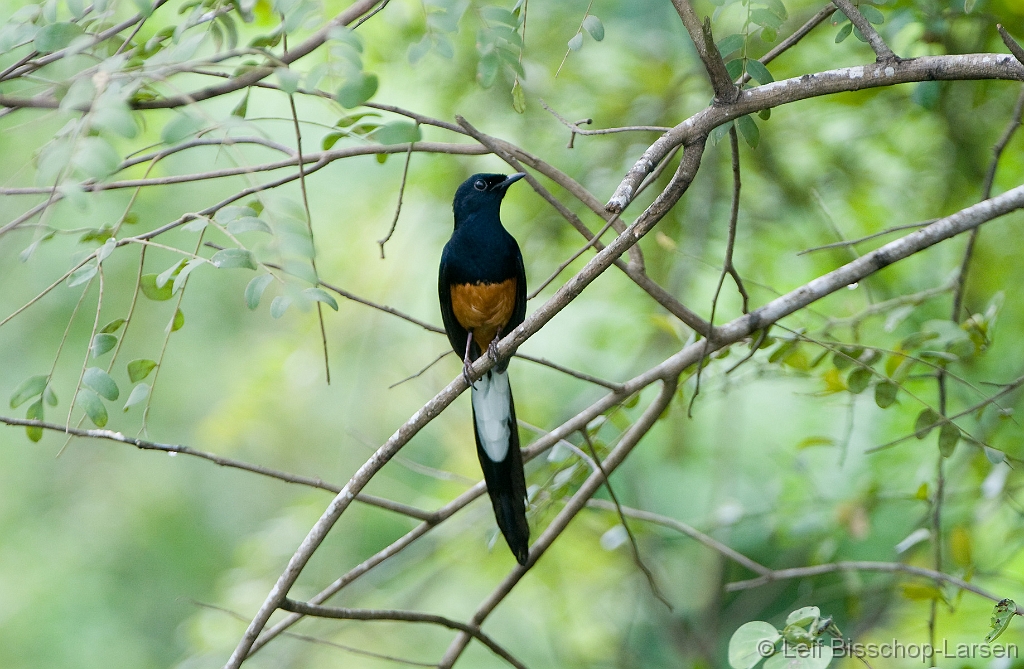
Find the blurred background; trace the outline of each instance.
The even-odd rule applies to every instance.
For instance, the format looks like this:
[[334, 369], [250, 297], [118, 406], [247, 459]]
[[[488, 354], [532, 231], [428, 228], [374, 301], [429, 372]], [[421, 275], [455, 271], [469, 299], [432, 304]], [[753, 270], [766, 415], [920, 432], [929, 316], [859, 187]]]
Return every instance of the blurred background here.
[[[696, 380], [689, 375], [672, 406], [611, 480], [621, 502], [693, 525], [762, 564], [779, 569], [848, 560], [900, 561], [934, 567], [930, 529], [940, 431], [869, 454], [866, 450], [912, 434], [921, 409], [938, 406], [933, 365], [949, 366], [949, 413], [971, 408], [1023, 373], [1022, 214], [1014, 213], [983, 226], [963, 302], [974, 328], [949, 323], [952, 285], [965, 240], [948, 241], [786, 319], [748, 362], [749, 345], [736, 345], [710, 362], [688, 417]], [[331, 494], [188, 458], [47, 431], [34, 443], [20, 426], [0, 428], [0, 668], [220, 667]], [[179, 301], [134, 300], [141, 249], [129, 244], [105, 259], [102, 310], [97, 317], [98, 282], [58, 286], [0, 328], [0, 397], [10, 398], [27, 378], [51, 374], [57, 406], [45, 405], [46, 421], [92, 428], [81, 407], [67, 413], [84, 366], [106, 367], [110, 356], [88, 357], [92, 329], [131, 314], [111, 372], [120, 400], [106, 402], [109, 429], [342, 484], [386, 438], [460, 372], [453, 355], [399, 386], [449, 348], [445, 337], [347, 299], [323, 310], [332, 379], [327, 386], [316, 310], [294, 304], [276, 319], [269, 306], [289, 289], [273, 284], [253, 311], [243, 295], [253, 271], [197, 266]], [[712, 91], [671, 3], [651, 0], [529, 3], [520, 82], [526, 111], [513, 109], [513, 66], [481, 64], [481, 44], [493, 22], [484, 2], [393, 0], [358, 29], [363, 70], [380, 78], [375, 100], [451, 122], [456, 114], [560, 168], [605, 201], [658, 131], [574, 138], [540, 101], [570, 120], [593, 118], [593, 127], [672, 126], [708, 105]], [[728, 638], [744, 622], [763, 619], [781, 628], [790, 610], [815, 604], [857, 642], [925, 643], [930, 609], [937, 599], [937, 639], [978, 644], [988, 632], [992, 601], [920, 580], [851, 571], [726, 593], [722, 586], [754, 575], [670, 528], [630, 521], [644, 560], [673, 608], [655, 599], [610, 510], [585, 509], [483, 627], [530, 667], [725, 667]], [[894, 237], [797, 255], [810, 248], [950, 214], [979, 200], [994, 146], [1010, 120], [1021, 85], [1003, 81], [925, 83], [817, 98], [772, 110], [755, 148], [740, 140], [743, 183], [734, 262], [756, 307]], [[319, 277], [354, 294], [439, 326], [435, 281], [439, 254], [452, 229], [450, 197], [472, 172], [511, 170], [496, 157], [412, 154], [398, 224], [382, 259], [379, 246], [393, 219], [406, 155], [341, 159], [308, 176], [308, 196]], [[1024, 600], [1024, 509], [1019, 500], [1024, 439], [1014, 392], [957, 422], [966, 434], [946, 460], [941, 544], [945, 570], [1002, 596]], [[67, 197], [0, 238], [0, 320], [34, 298], [104, 240], [84, 233], [135, 215], [121, 236], [157, 228], [286, 171]], [[411, 609], [466, 620], [514, 564], [483, 501], [478, 501], [331, 600], [336, 606]], [[520, 350], [611, 381], [625, 381], [676, 352], [693, 335], [614, 268], [601, 277]], [[674, 210], [641, 243], [651, 277], [707, 318], [725, 250], [732, 189], [729, 141], [708, 146], [698, 178]], [[446, 629], [400, 623], [308, 620], [271, 644], [245, 665], [256, 667], [397, 666], [352, 648], [433, 664], [453, 639]], [[1005, 50], [994, 23], [1024, 37], [1024, 7], [1017, 0], [939, 1], [878, 2], [882, 35], [901, 57]], [[366, 491], [431, 512], [479, 480], [467, 397], [461, 397], [376, 476]], [[253, 135], [295, 146], [288, 96], [256, 87], [192, 107], [135, 115], [136, 133], [96, 132], [121, 157], [178, 138], [171, 125], [191, 113], [212, 136]], [[308, 597], [415, 526], [415, 519], [357, 504], [342, 518], [303, 574], [292, 596]], [[530, 286], [537, 286], [582, 244], [579, 235], [524, 183], [509, 191], [501, 216], [522, 247]], [[76, 112], [28, 108], [0, 117], [0, 186], [45, 186], [47, 151]], [[519, 419], [542, 430], [554, 429], [607, 391], [532, 362], [513, 360], [511, 374]], [[828, 20], [768, 67], [775, 79], [874, 61], [866, 45]], [[534, 538], [587, 474], [577, 455], [559, 448], [527, 465]], [[195, 147], [112, 179], [170, 176], [281, 159], [265, 146]], [[311, 6], [290, 37], [298, 43], [346, 4], [258, 1], [239, 30], [244, 45]], [[745, 52], [757, 58], [772, 46], [749, 16], [760, 4], [699, 2], [697, 12], [713, 16], [716, 38], [746, 33]], [[298, 95], [304, 151], [312, 153], [349, 113], [332, 100]], [[145, 273], [162, 273], [197, 248], [198, 232], [178, 227], [145, 251]], [[4, 69], [30, 52], [13, 28], [31, 12], [21, 0], [0, 5]], [[593, 432], [598, 448], [607, 449], [654, 396], [647, 390], [636, 405], [611, 411]], [[1008, 143], [995, 176], [995, 194], [1022, 183], [1024, 136]], [[157, 361], [151, 397], [122, 411], [132, 385], [126, 365], [137, 358]], [[35, 80], [0, 83], [0, 93], [28, 95], [85, 67], [72, 61], [46, 70]], [[194, 10], [173, 1], [152, 14], [136, 38], [141, 44]], [[281, 221], [302, 206], [297, 182], [258, 198]], [[787, 0], [777, 35], [788, 35], [821, 8], [821, 3]], [[237, 234], [261, 259], [281, 258], [278, 231]], [[5, 193], [0, 199], [0, 228], [46, 198]], [[323, 91], [336, 91], [331, 49], [321, 49], [294, 66], [303, 75], [327, 63]], [[861, 387], [836, 347], [842, 345], [878, 370]], [[727, 279], [715, 323], [740, 314], [740, 298]], [[460, 666], [502, 666], [500, 658], [472, 643]], [[167, 80], [164, 93], [208, 86], [210, 78], [186, 73]], [[944, 667], [1007, 667], [1021, 662], [943, 658]], [[552, 191], [595, 231], [602, 222], [555, 186]], [[884, 410], [875, 390], [885, 377], [898, 379], [900, 391]], [[75, 3], [52, 0], [40, 10], [67, 22]], [[468, 142], [440, 128], [420, 126], [426, 141]], [[133, 15], [139, 3], [110, 3], [111, 22]], [[588, 12], [603, 23], [603, 40], [578, 27]], [[624, 217], [631, 222], [656, 194], [651, 187]], [[230, 247], [233, 241], [211, 225], [203, 240]], [[197, 48], [208, 58], [218, 45], [212, 32]], [[910, 659], [872, 662], [875, 668], [919, 665]], [[908, 352], [930, 363], [896, 369]], [[1022, 642], [1015, 620], [999, 642]], [[529, 304], [532, 311], [561, 284], [557, 280]], [[591, 257], [587, 252], [559, 276], [564, 281]], [[168, 334], [178, 304], [185, 323]], [[25, 403], [0, 414], [24, 417]], [[583, 48], [566, 48], [578, 32]]]

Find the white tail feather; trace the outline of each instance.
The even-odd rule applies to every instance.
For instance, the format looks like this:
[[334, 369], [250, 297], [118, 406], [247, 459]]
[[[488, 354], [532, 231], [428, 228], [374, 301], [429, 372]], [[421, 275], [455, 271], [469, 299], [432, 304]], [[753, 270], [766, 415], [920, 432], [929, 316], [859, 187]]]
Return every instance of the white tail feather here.
[[473, 384], [471, 393], [472, 403], [474, 409], [477, 434], [481, 445], [488, 457], [495, 462], [503, 462], [507, 454], [510, 442], [510, 423], [511, 391], [507, 372], [498, 372], [493, 369]]

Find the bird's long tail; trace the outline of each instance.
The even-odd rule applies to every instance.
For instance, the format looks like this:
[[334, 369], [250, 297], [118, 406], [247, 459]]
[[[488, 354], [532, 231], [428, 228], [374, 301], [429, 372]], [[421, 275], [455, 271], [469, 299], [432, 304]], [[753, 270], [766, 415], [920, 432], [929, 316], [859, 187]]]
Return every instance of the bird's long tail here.
[[474, 382], [471, 392], [475, 435], [478, 454], [497, 523], [518, 563], [526, 564], [529, 548], [529, 528], [525, 512], [526, 498], [526, 486], [514, 406], [507, 370], [501, 371], [492, 368], [481, 378]]

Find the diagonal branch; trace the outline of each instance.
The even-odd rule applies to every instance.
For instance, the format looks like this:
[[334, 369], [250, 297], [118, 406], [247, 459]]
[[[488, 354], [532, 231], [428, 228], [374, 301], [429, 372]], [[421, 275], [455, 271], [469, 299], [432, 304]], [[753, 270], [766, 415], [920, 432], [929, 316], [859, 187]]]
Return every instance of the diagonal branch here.
[[888, 46], [870, 23], [850, 0], [832, 0], [833, 4], [840, 9], [865, 38], [876, 55], [879, 62], [899, 59]]
[[715, 45], [710, 26], [710, 18], [706, 18], [702, 24], [689, 0], [672, 0], [673, 5], [690, 37], [703, 64], [715, 93], [715, 99], [717, 103], [728, 104], [734, 102], [739, 94], [739, 89], [733, 82], [727, 71], [721, 55]]

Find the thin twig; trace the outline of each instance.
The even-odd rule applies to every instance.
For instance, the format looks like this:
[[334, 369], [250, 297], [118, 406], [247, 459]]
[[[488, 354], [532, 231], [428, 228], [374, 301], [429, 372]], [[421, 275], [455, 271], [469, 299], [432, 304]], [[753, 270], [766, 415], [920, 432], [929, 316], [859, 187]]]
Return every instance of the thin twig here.
[[631, 548], [634, 562], [646, 578], [653, 595], [666, 606], [669, 611], [673, 611], [673, 607], [667, 598], [658, 586], [653, 574], [644, 562], [640, 554], [639, 547], [635, 537], [627, 522], [621, 505], [598, 455], [587, 430], [583, 428], [580, 432], [592, 458], [595, 465], [603, 477], [604, 485], [610, 496], [621, 523], [626, 532]]
[[410, 142], [406, 154], [400, 187], [394, 216], [388, 232], [385, 237], [377, 241], [380, 248], [380, 255], [381, 259], [385, 259], [385, 245], [391, 238], [395, 232], [401, 211], [408, 173], [414, 143]]

